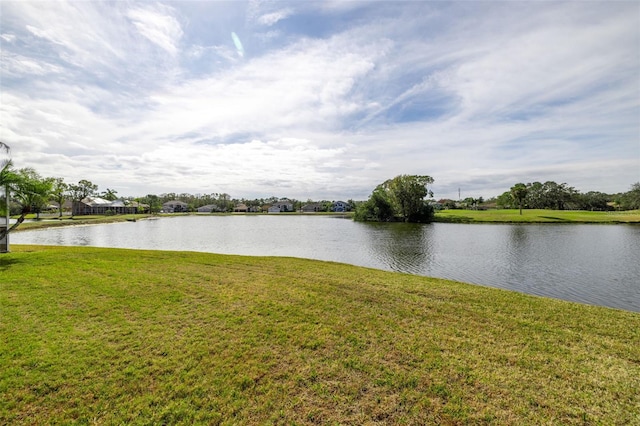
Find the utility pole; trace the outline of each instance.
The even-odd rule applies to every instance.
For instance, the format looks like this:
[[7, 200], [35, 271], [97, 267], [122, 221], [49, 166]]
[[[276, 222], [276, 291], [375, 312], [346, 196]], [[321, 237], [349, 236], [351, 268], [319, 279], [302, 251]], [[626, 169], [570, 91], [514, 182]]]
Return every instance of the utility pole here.
[[460, 188], [458, 188], [459, 202], [461, 199], [461, 197]]

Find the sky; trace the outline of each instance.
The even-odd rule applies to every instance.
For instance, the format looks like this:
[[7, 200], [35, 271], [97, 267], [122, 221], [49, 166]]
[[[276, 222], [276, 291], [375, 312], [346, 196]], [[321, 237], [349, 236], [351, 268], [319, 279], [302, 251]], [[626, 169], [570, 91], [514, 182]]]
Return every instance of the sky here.
[[402, 173], [433, 176], [434, 198], [496, 197], [518, 182], [565, 182], [581, 191], [623, 192], [640, 179], [640, 1], [541, 2], [323, 1], [108, 1], [0, 1], [0, 139], [11, 147], [10, 155], [16, 168], [32, 167], [43, 176], [62, 177], [68, 184], [86, 179], [121, 196], [172, 193], [208, 194], [225, 192], [236, 198], [366, 199], [375, 186]]

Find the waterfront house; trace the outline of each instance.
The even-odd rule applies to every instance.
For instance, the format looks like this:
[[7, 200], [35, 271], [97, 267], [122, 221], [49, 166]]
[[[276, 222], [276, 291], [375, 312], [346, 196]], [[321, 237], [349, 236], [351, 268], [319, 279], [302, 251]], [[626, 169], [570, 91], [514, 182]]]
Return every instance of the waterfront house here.
[[111, 201], [96, 197], [87, 197], [82, 200], [73, 202], [72, 207], [72, 215], [93, 215], [116, 214], [136, 214], [138, 209], [137, 203], [134, 205], [125, 203], [125, 201], [120, 199]]
[[174, 200], [162, 204], [162, 212], [167, 213], [174, 213], [187, 212], [188, 210], [188, 204], [178, 200]]
[[335, 201], [332, 206], [332, 210], [335, 212], [345, 212], [350, 210], [350, 204], [343, 201]]
[[216, 212], [220, 211], [216, 204], [210, 204], [208, 205], [202, 206], [197, 208], [197, 211], [200, 213], [207, 213]]
[[271, 209], [279, 208], [279, 212], [292, 212], [294, 211], [293, 204], [291, 201], [287, 200], [280, 200], [279, 202], [273, 203], [269, 209], [269, 212], [272, 213]]
[[319, 203], [311, 203], [305, 205], [301, 207], [302, 212], [307, 213], [316, 212], [320, 212], [325, 211], [325, 206]]

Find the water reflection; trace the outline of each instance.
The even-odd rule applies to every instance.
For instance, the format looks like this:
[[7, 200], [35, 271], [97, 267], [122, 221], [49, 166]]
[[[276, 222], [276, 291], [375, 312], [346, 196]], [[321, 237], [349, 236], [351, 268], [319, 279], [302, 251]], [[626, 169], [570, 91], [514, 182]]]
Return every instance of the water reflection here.
[[523, 290], [531, 287], [536, 276], [535, 271], [540, 268], [539, 260], [535, 258], [535, 254], [531, 252], [531, 245], [528, 236], [528, 228], [524, 226], [511, 226], [508, 231], [507, 245], [503, 253], [508, 261], [501, 263], [502, 280], [507, 283], [511, 283], [510, 286], [519, 290]]
[[431, 228], [427, 225], [397, 223], [393, 224], [364, 224], [369, 230], [364, 234], [367, 240], [366, 245], [377, 262], [385, 265], [387, 269], [404, 272], [417, 273], [428, 267], [432, 258], [431, 249], [431, 240], [428, 235]]

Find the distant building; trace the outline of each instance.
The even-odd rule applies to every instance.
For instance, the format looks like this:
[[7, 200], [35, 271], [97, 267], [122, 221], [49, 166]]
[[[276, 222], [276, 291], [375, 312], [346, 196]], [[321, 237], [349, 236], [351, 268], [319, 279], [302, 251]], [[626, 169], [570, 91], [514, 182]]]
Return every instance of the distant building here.
[[325, 211], [325, 206], [319, 203], [311, 203], [305, 205], [301, 207], [302, 212], [307, 213], [316, 212], [320, 212]]
[[335, 212], [346, 212], [350, 210], [350, 204], [343, 201], [335, 201], [332, 206], [332, 210]]
[[87, 197], [80, 201], [73, 202], [72, 207], [72, 215], [93, 215], [116, 214], [134, 214], [138, 212], [138, 207], [137, 203], [127, 203], [123, 200], [117, 200], [111, 201], [96, 197]]
[[278, 208], [280, 213], [281, 212], [292, 212], [294, 211], [293, 204], [291, 201], [287, 200], [280, 200], [279, 202], [273, 203], [269, 209], [269, 212], [272, 213], [271, 209], [274, 208], [272, 209]]
[[167, 213], [176, 213], [187, 212], [188, 210], [188, 204], [178, 200], [174, 200], [164, 203], [163, 202], [162, 212]]
[[197, 211], [200, 213], [207, 213], [216, 212], [220, 211], [216, 204], [210, 204], [208, 205], [202, 206], [197, 208]]

